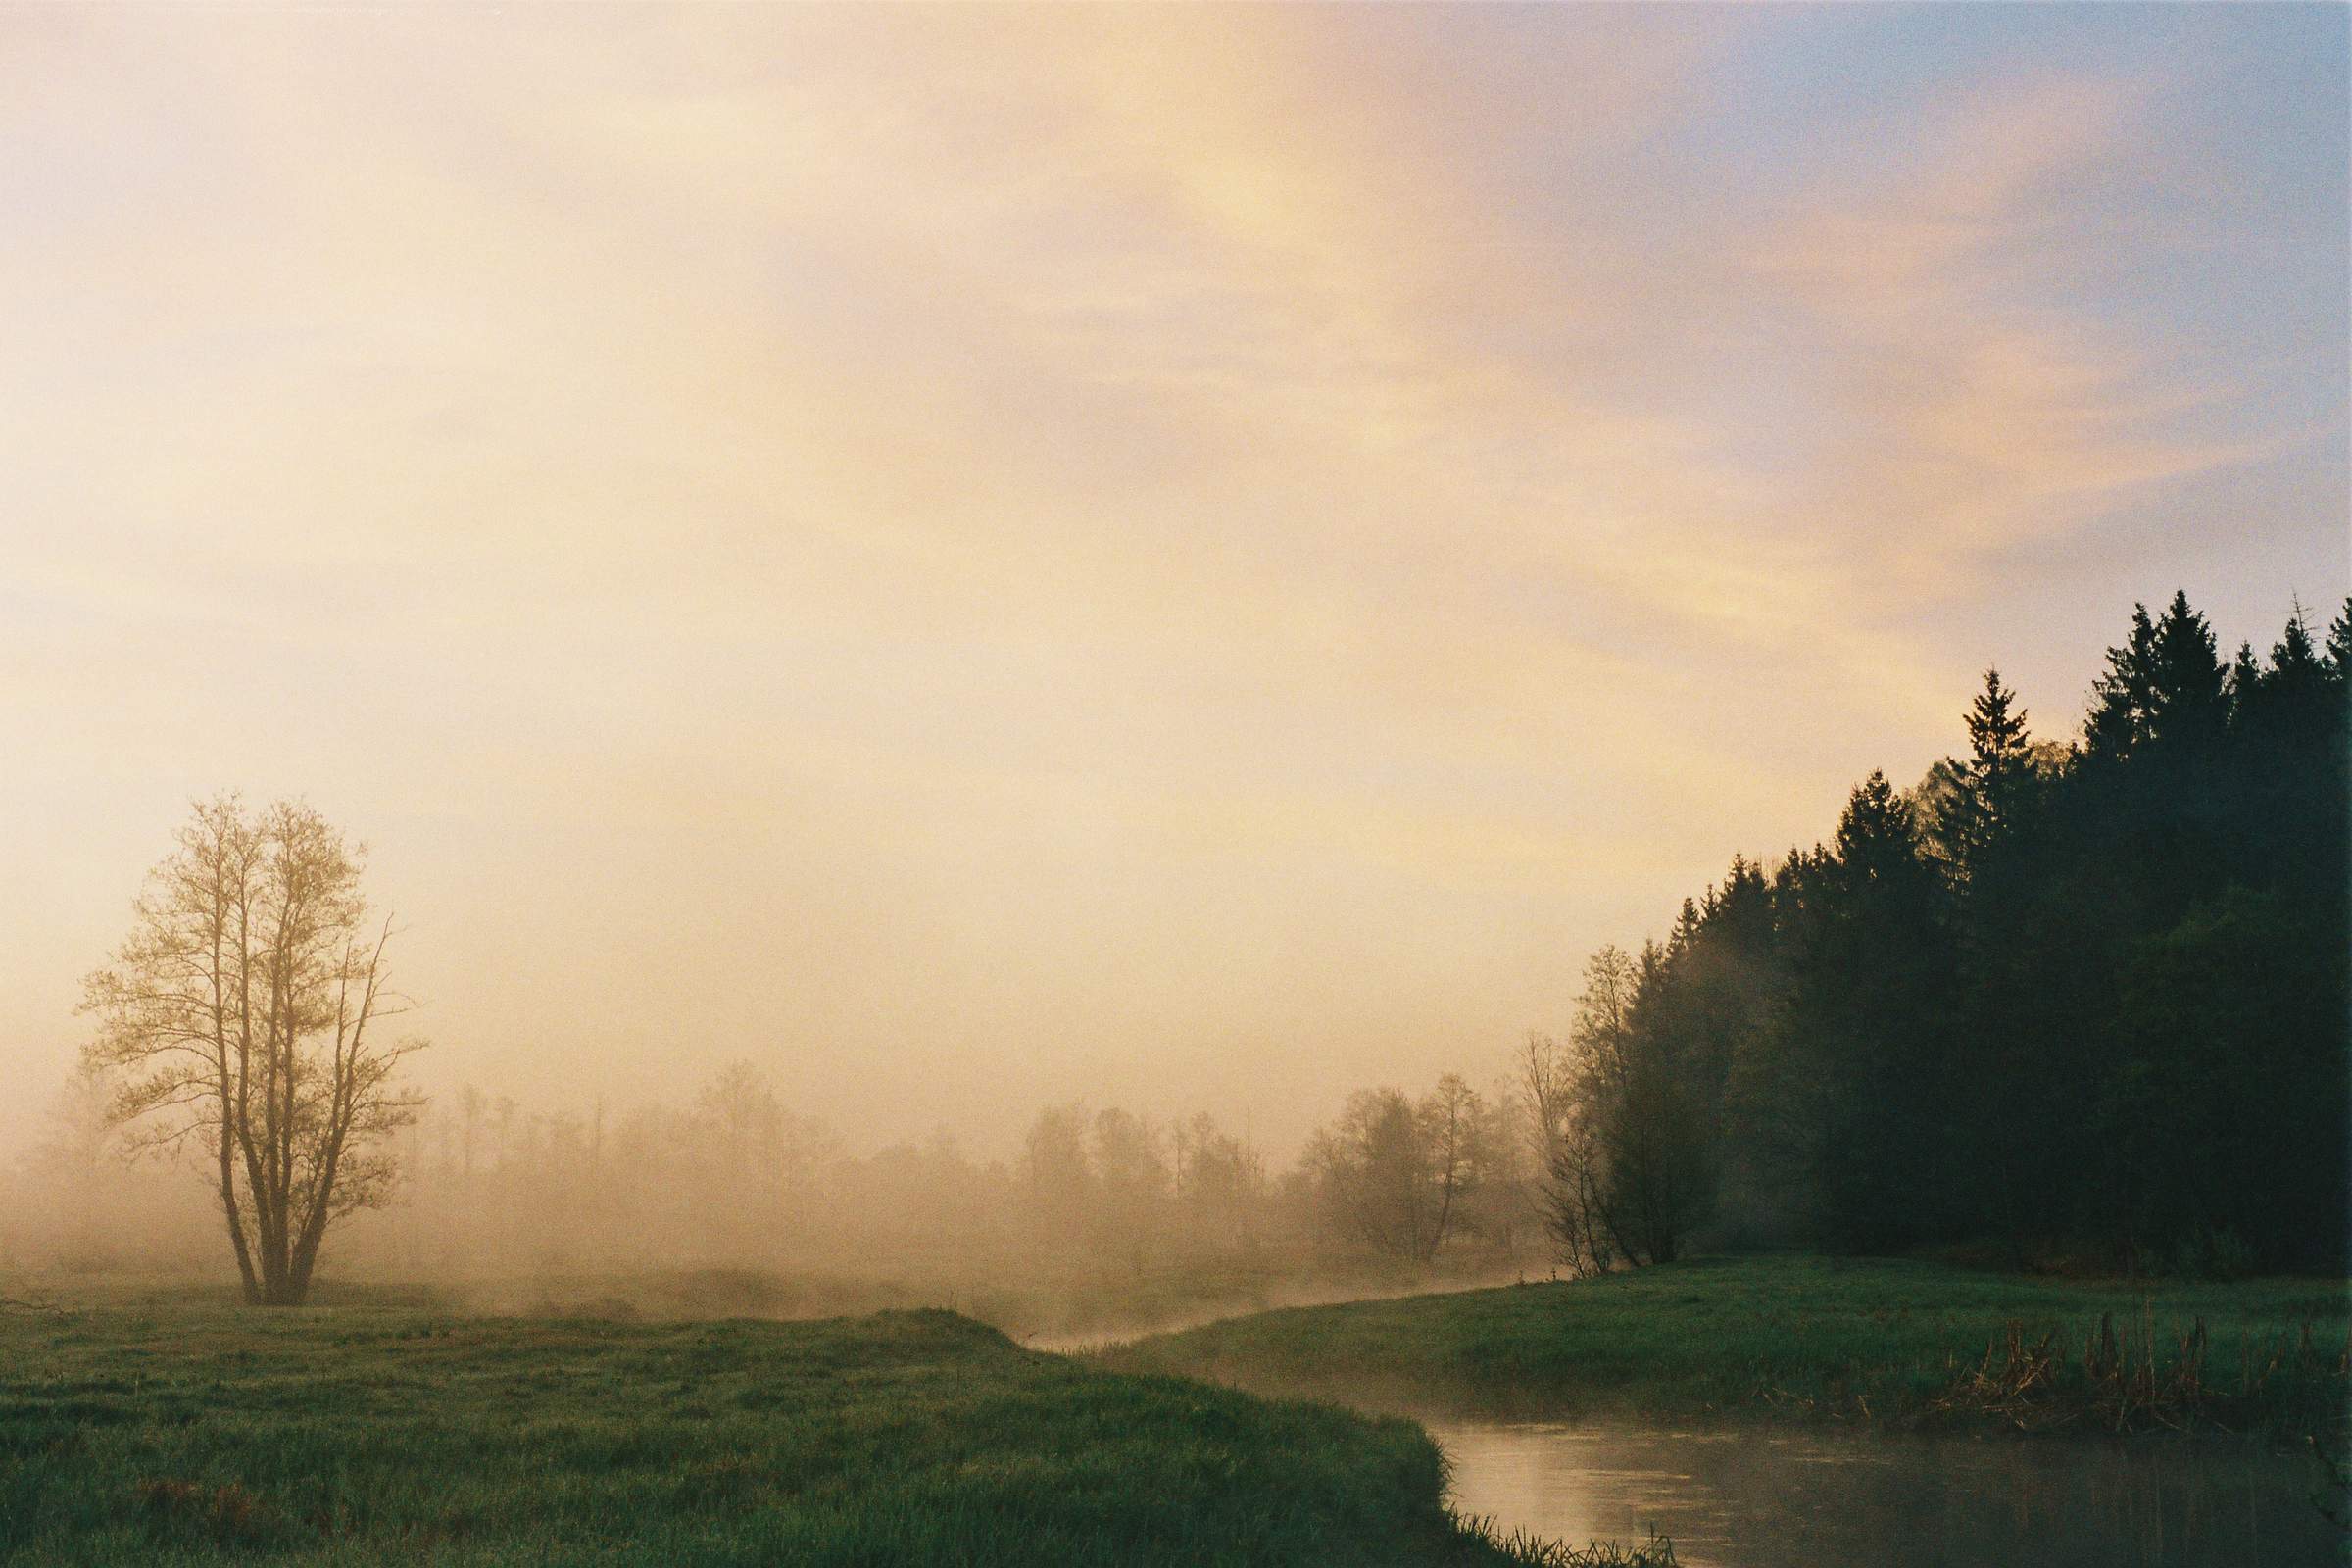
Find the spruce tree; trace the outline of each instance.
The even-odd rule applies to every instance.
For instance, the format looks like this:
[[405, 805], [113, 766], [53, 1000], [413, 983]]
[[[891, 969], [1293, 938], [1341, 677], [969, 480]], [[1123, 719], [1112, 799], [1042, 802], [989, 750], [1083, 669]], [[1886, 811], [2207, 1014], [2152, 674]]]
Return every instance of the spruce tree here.
[[2146, 737], [2153, 706], [2156, 632], [2144, 604], [2136, 604], [2127, 643], [2107, 649], [2108, 669], [2094, 681], [2094, 706], [2084, 725], [2084, 748], [2092, 758], [2107, 761], [2121, 760]]
[[2212, 631], [2202, 615], [2191, 609], [2183, 591], [2178, 591], [2154, 630], [2149, 676], [2147, 741], [2159, 747], [2203, 751], [2215, 746], [2226, 729], [2229, 710], [2227, 680]]
[[1975, 878], [1998, 845], [2019, 827], [2036, 777], [2025, 710], [2013, 708], [2017, 694], [2002, 684], [1996, 667], [1989, 669], [1965, 720], [1970, 741], [1969, 757], [1948, 760], [1958, 788], [1951, 805], [1950, 848], [1962, 887]]
[[2278, 725], [2297, 730], [2321, 723], [2330, 696], [2330, 668], [2314, 644], [2299, 604], [2272, 651], [2271, 667], [2257, 689], [2257, 702]]
[[2263, 673], [2250, 642], [2241, 641], [2225, 683], [2230, 725], [2233, 730], [2245, 727], [2260, 705]]
[[1913, 810], [1876, 770], [1851, 795], [1825, 861], [1819, 937], [1802, 962], [1790, 1017], [1830, 1076], [1822, 1101], [1817, 1171], [1826, 1236], [1837, 1246], [1868, 1250], [1902, 1245], [1941, 1228], [1953, 1190], [1949, 1163], [1952, 1092], [1949, 1042], [1956, 970], [1941, 913], [1942, 882], [1924, 853]]

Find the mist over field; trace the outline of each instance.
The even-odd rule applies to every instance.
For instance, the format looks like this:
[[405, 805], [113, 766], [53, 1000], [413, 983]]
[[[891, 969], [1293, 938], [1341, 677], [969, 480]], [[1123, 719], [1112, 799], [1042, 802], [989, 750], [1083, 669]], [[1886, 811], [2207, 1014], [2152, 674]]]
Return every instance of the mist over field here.
[[2072, 713], [2129, 605], [2185, 586], [2228, 636], [2265, 636], [2293, 594], [2321, 617], [2344, 593], [2342, 38], [2315, 13], [1694, 9], [885, 15], [814, 8], [530, 13], [43, 10], [0, 23], [10, 367], [0, 398], [11, 484], [0, 693], [11, 718], [0, 1021], [11, 1054], [0, 1139], [24, 1149], [84, 1036], [71, 1009], [185, 803], [228, 787], [306, 799], [373, 852], [370, 892], [408, 927], [401, 973], [438, 1046], [414, 1071], [444, 1102], [466, 1086], [564, 1116], [667, 1098], [742, 1057], [859, 1149], [950, 1131], [1000, 1159], [1046, 1102], [1205, 1109], [1287, 1156], [1356, 1084], [1496, 1072], [1525, 1028], [1563, 1028], [1585, 953], [1651, 933], [1728, 859], [1808, 842], [1870, 766], [1908, 784], [1951, 747], [1951, 715], [1991, 662], [2041, 714]]

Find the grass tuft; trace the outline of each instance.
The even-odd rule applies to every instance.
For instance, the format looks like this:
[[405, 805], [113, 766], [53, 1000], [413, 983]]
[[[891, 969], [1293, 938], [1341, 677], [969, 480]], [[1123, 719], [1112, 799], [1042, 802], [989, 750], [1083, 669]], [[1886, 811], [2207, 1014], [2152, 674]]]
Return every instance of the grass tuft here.
[[1482, 1537], [1511, 1563], [1526, 1568], [1678, 1568], [1672, 1541], [1653, 1533], [1646, 1542], [1630, 1547], [1614, 1541], [1592, 1543], [1580, 1548], [1516, 1530], [1506, 1535], [1496, 1532], [1490, 1518], [1459, 1519], [1464, 1532]]

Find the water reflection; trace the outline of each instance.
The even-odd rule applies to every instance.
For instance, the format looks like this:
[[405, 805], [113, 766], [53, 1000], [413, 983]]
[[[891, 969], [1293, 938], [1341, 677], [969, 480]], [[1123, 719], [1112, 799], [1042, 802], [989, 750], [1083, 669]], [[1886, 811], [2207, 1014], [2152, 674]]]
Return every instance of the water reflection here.
[[1666, 1431], [1608, 1421], [1558, 1424], [1427, 1421], [1454, 1464], [1455, 1500], [1464, 1512], [1578, 1544], [1593, 1538], [1640, 1542], [1653, 1529], [1673, 1539], [1679, 1560], [1692, 1568], [2004, 1568], [2027, 1563], [2058, 1568], [2204, 1568], [2343, 1563], [2342, 1542], [2313, 1503], [2318, 1471], [2307, 1456], [2244, 1445], [2024, 1441], [1758, 1428]]

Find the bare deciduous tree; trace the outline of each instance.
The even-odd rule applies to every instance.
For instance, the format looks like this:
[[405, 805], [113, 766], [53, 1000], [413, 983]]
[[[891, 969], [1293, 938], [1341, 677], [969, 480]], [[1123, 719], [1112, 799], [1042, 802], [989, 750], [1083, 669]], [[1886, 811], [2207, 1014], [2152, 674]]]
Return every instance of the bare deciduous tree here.
[[1574, 1028], [1566, 1049], [1542, 1036], [1531, 1036], [1522, 1064], [1547, 1175], [1542, 1200], [1563, 1261], [1579, 1274], [1602, 1273], [1619, 1262], [1640, 1265], [1672, 1261], [1702, 1213], [1708, 1195], [1689, 1073], [1656, 1016], [1663, 956], [1655, 947], [1645, 948], [1640, 962], [1610, 945], [1593, 955], [1587, 966]]
[[1317, 1132], [1302, 1159], [1331, 1216], [1347, 1232], [1380, 1250], [1421, 1263], [1431, 1262], [1461, 1224], [1466, 1200], [1473, 1196], [1485, 1163], [1480, 1142], [1486, 1111], [1480, 1097], [1457, 1075], [1448, 1074], [1417, 1104], [1394, 1088], [1355, 1093], [1335, 1124]]
[[1575, 1065], [1556, 1040], [1531, 1032], [1524, 1049], [1522, 1071], [1530, 1105], [1538, 1172], [1537, 1195], [1542, 1216], [1560, 1259], [1577, 1277], [1607, 1273], [1619, 1255], [1604, 1219], [1603, 1167], [1596, 1122], [1579, 1099]]
[[393, 1083], [400, 1061], [423, 1043], [384, 1039], [384, 1023], [406, 1007], [385, 983], [390, 922], [371, 926], [360, 888], [362, 854], [309, 807], [283, 801], [253, 812], [233, 794], [199, 804], [134, 906], [134, 927], [108, 966], [87, 977], [83, 1008], [100, 1022], [84, 1060], [118, 1075], [114, 1115], [147, 1145], [199, 1144], [206, 1152], [248, 1303], [299, 1304], [306, 1298], [322, 1240], [336, 1219], [385, 1200], [395, 1174], [386, 1136], [412, 1120], [421, 1101]]
[[1439, 1194], [1438, 1209], [1430, 1230], [1427, 1256], [1434, 1256], [1457, 1222], [1462, 1200], [1477, 1180], [1480, 1163], [1478, 1144], [1483, 1106], [1476, 1092], [1458, 1074], [1442, 1075], [1434, 1091], [1418, 1108], [1428, 1146], [1432, 1175]]

